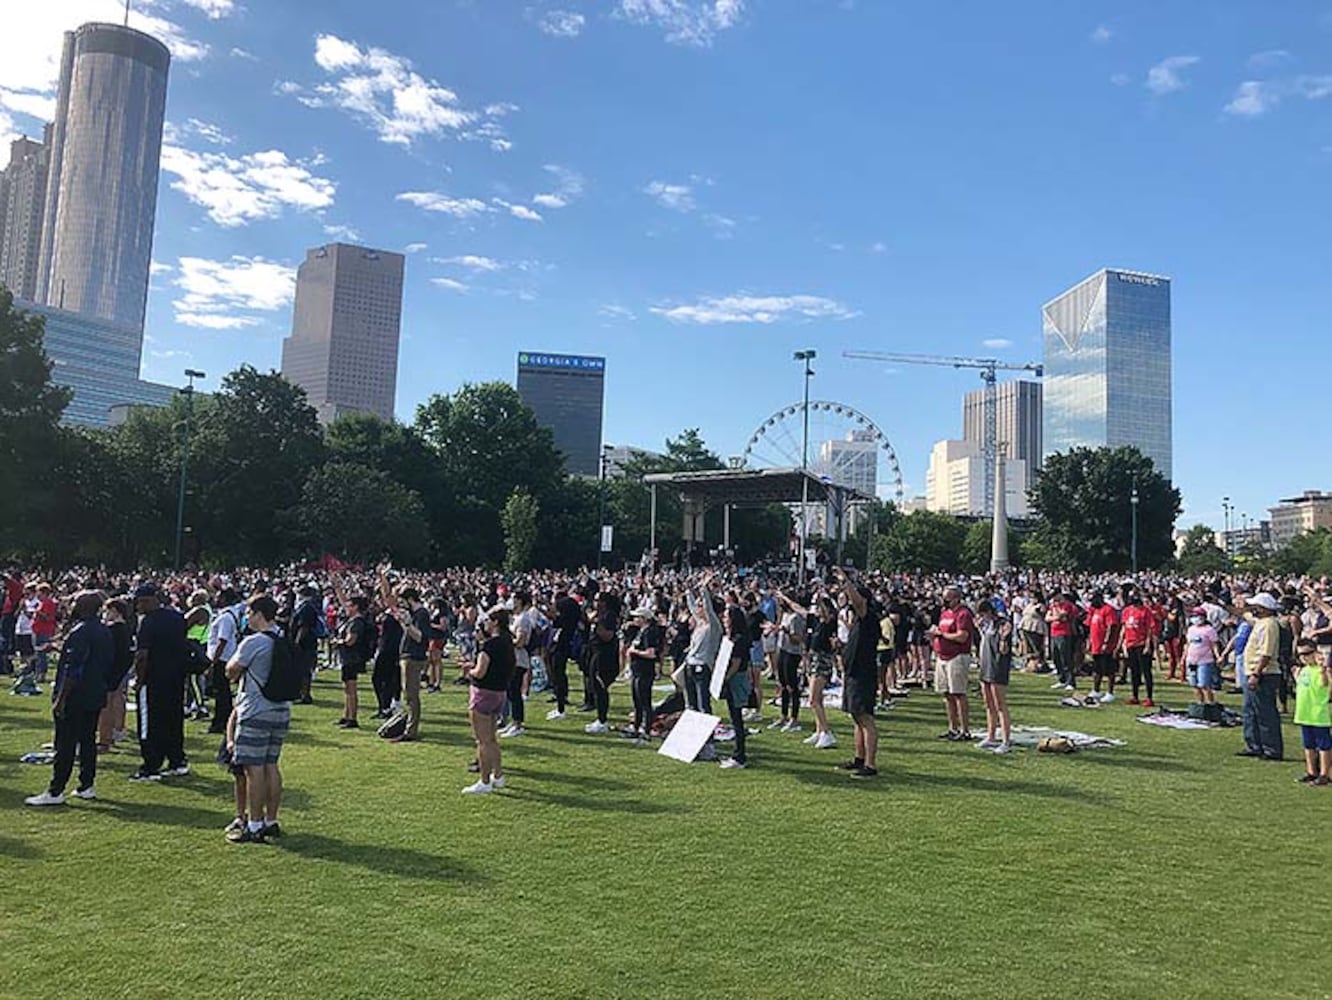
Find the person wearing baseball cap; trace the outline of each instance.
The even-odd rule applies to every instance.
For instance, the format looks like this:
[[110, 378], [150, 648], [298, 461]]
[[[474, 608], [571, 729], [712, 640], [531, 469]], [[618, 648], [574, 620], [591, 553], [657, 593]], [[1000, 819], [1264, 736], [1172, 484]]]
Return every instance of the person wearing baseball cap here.
[[1279, 630], [1276, 616], [1281, 604], [1269, 592], [1260, 592], [1246, 599], [1245, 608], [1253, 626], [1244, 651], [1245, 683], [1243, 694], [1243, 733], [1246, 747], [1236, 755], [1280, 762], [1283, 757], [1283, 742], [1277, 702], [1281, 681], [1279, 662]]

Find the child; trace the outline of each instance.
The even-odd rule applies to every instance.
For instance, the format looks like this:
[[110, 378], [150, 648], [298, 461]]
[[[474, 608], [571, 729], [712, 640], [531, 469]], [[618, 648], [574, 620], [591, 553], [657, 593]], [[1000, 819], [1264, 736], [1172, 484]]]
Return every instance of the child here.
[[1300, 638], [1297, 648], [1299, 666], [1296, 681], [1296, 703], [1294, 721], [1301, 726], [1306, 763], [1306, 773], [1298, 779], [1299, 783], [1320, 786], [1332, 785], [1332, 708], [1329, 704], [1330, 691], [1332, 691], [1332, 665], [1320, 658], [1319, 649], [1310, 638]]
[[227, 721], [224, 738], [217, 756], [218, 763], [226, 767], [233, 777], [236, 815], [232, 822], [225, 828], [225, 832], [240, 831], [246, 829], [248, 820], [247, 809], [247, 781], [244, 768], [234, 763], [236, 728], [238, 719], [237, 712], [234, 708]]
[[1011, 752], [1011, 721], [1007, 697], [1013, 660], [1012, 621], [1000, 615], [992, 600], [983, 600], [978, 604], [979, 620], [980, 680], [985, 703], [987, 731], [985, 738], [977, 744], [978, 749], [988, 750], [1000, 755]]
[[1215, 692], [1220, 686], [1219, 665], [1221, 661], [1219, 638], [1214, 628], [1207, 621], [1203, 608], [1196, 607], [1189, 612], [1189, 622], [1185, 637], [1185, 663], [1188, 682], [1194, 689], [1198, 702], [1208, 704], [1215, 702]]

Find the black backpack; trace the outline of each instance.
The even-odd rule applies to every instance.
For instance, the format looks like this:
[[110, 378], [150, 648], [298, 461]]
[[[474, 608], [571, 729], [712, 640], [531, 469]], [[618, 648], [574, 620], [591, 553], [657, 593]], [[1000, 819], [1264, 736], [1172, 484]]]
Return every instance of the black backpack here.
[[274, 631], [261, 633], [271, 640], [271, 665], [267, 682], [259, 686], [265, 699], [272, 702], [291, 702], [300, 696], [302, 685], [301, 669], [298, 665], [294, 656], [292, 644], [287, 637]]

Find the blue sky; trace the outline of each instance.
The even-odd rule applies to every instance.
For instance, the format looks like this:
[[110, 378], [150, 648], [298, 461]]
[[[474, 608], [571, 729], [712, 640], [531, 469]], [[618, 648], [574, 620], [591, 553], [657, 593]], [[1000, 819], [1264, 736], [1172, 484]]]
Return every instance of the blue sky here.
[[[739, 454], [755, 425], [801, 394], [792, 349], [817, 349], [815, 396], [856, 405], [881, 426], [899, 455], [909, 492], [922, 492], [931, 442], [960, 435], [961, 394], [978, 384], [969, 373], [845, 361], [848, 348], [1040, 359], [1040, 304], [1103, 265], [1167, 274], [1174, 279], [1175, 470], [1190, 522], [1220, 523], [1222, 494], [1250, 515], [1302, 488], [1332, 488], [1332, 463], [1309, 443], [1326, 422], [1332, 150], [1332, 4], [1325, 0], [1089, 3], [894, 2], [890, 0], [378, 0], [139, 0], [136, 23], [166, 38], [174, 53], [143, 374], [174, 383], [188, 364], [218, 375], [243, 362], [276, 367], [289, 324], [292, 272], [308, 247], [341, 238], [408, 252], [397, 414], [410, 420], [417, 402], [471, 380], [512, 379], [520, 348], [607, 356], [606, 440], [650, 447], [692, 425], [723, 455]], [[36, 131], [51, 102], [61, 31], [90, 19], [117, 19], [116, 0], [64, 0], [32, 8], [0, 41], [0, 135]]]

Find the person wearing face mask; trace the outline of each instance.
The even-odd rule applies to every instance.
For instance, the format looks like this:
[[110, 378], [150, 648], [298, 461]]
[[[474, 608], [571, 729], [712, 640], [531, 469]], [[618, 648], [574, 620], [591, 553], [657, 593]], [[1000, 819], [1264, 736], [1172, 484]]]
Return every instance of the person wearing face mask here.
[[[1127, 661], [1132, 681], [1132, 697], [1129, 703], [1135, 705], [1140, 703], [1146, 707], [1153, 707], [1154, 684], [1152, 668], [1152, 661], [1155, 639], [1150, 611], [1144, 606], [1140, 595], [1135, 591], [1129, 596], [1121, 617], [1120, 649]], [[1140, 692], [1145, 685], [1145, 698], [1139, 703]]]
[[[1087, 621], [1088, 633], [1088, 651], [1093, 660], [1093, 685], [1092, 698], [1103, 703], [1113, 702], [1117, 668], [1114, 652], [1118, 645], [1119, 616], [1114, 607], [1106, 603], [1102, 593], [1097, 592], [1092, 595]], [[1107, 684], [1107, 691], [1102, 695], [1101, 688], [1103, 681]]]
[[1193, 687], [1197, 701], [1204, 704], [1215, 703], [1215, 691], [1220, 687], [1219, 663], [1221, 658], [1220, 641], [1215, 629], [1208, 623], [1204, 609], [1200, 607], [1195, 607], [1189, 612], [1188, 623], [1184, 639], [1185, 643], [1184, 658], [1188, 683]]

